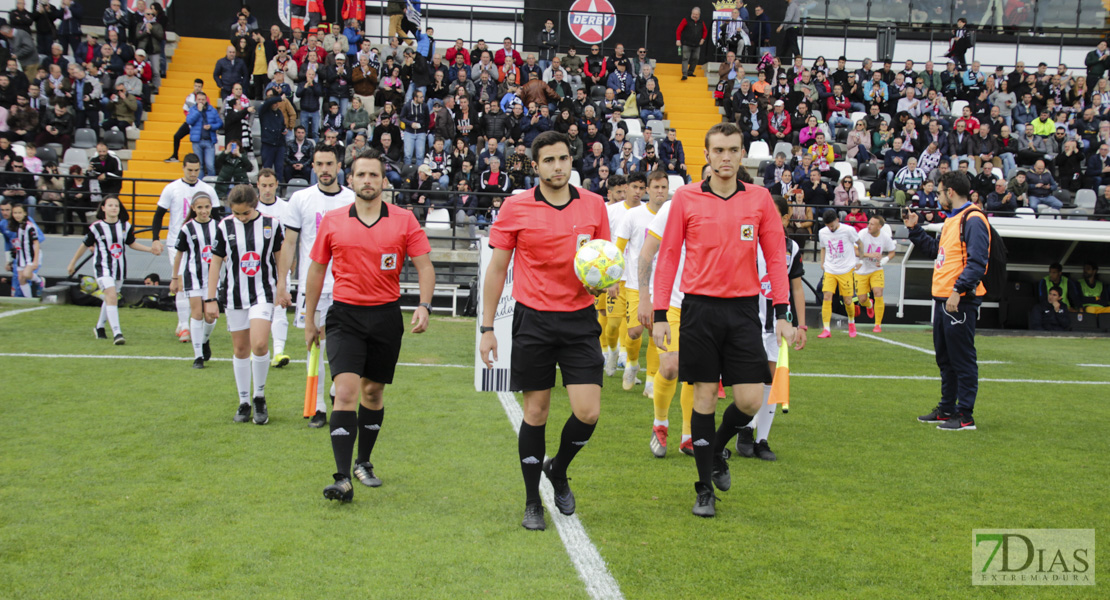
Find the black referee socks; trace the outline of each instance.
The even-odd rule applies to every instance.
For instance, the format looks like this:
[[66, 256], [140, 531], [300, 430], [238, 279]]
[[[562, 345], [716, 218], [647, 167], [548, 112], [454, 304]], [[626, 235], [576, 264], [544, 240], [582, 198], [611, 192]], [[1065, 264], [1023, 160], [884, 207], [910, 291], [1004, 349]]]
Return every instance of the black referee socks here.
[[338, 473], [350, 478], [352, 456], [358, 432], [359, 420], [356, 411], [345, 411], [333, 410], [330, 422], [331, 440]]
[[587, 444], [597, 424], [587, 424], [582, 422], [572, 413], [566, 422], [562, 431], [559, 449], [551, 466], [552, 475], [556, 477], [566, 477], [567, 468], [578, 452]]
[[716, 433], [716, 439], [714, 447], [714, 452], [719, 453], [725, 450], [732, 438], [738, 433], [739, 429], [746, 426], [752, 421], [753, 417], [738, 409], [735, 403], [730, 403], [724, 411], [720, 427]]
[[384, 412], [384, 408], [377, 410], [371, 410], [360, 404], [358, 410], [358, 446], [357, 463], [368, 462], [380, 431], [383, 420]]
[[539, 485], [545, 453], [545, 425], [534, 426], [522, 421], [518, 437], [518, 452], [521, 462], [521, 468], [525, 484], [527, 503], [540, 502]]
[[694, 410], [691, 417], [691, 433], [695, 460], [697, 468], [699, 481], [707, 486], [712, 486], [711, 479], [713, 461], [715, 430], [715, 413], [704, 414]]

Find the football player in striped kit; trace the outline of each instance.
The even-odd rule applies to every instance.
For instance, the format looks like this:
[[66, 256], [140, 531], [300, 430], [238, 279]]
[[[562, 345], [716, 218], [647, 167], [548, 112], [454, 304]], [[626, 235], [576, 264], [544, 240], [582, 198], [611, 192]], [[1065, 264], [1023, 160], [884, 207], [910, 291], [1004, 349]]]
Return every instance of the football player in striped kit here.
[[[199, 191], [204, 191], [209, 195], [214, 209], [213, 218], [219, 219], [220, 202], [214, 188], [200, 179], [201, 167], [200, 157], [193, 153], [189, 153], [183, 159], [183, 176], [165, 186], [160, 195], [152, 224], [152, 247], [160, 252], [163, 248], [160, 238], [164, 215], [169, 214], [169, 225], [166, 238], [169, 242], [168, 257], [171, 267], [175, 261], [176, 250], [173, 246], [181, 228], [187, 219], [193, 197]], [[184, 296], [174, 296], [178, 321], [175, 334], [181, 342], [189, 342], [190, 333], [189, 322], [189, 300]], [[175, 271], [174, 275], [181, 274]]]
[[207, 288], [212, 247], [215, 243], [217, 222], [211, 217], [212, 199], [205, 191], [198, 191], [193, 197], [188, 220], [182, 227], [175, 244], [176, 253], [170, 287], [170, 294], [178, 294], [188, 299], [190, 310], [190, 331], [194, 354], [193, 369], [201, 369], [211, 357], [209, 338], [215, 326], [215, 319], [204, 314], [203, 298]]
[[[259, 202], [258, 209], [260, 213], [278, 220], [284, 230], [285, 222], [289, 221], [287, 215], [289, 202], [277, 195], [278, 185], [278, 179], [273, 169], [265, 168], [258, 171], [256, 187], [259, 193]], [[285, 307], [276, 306], [274, 313], [271, 328], [271, 336], [273, 340], [273, 357], [271, 361], [271, 367], [282, 368], [290, 363], [291, 357], [284, 352], [288, 333], [289, 324]], [[284, 278], [288, 287], [288, 273]]]
[[162, 249], [144, 245], [137, 242], [126, 210], [116, 196], [108, 196], [101, 203], [96, 214], [98, 220], [91, 224], [84, 241], [78, 248], [66, 271], [71, 275], [75, 273], [77, 261], [86, 250], [92, 250], [95, 276], [98, 284], [103, 292], [103, 303], [94, 333], [98, 339], [107, 339], [104, 325], [107, 320], [112, 330], [115, 345], [126, 344], [120, 328], [118, 305], [118, 291], [126, 274], [126, 248], [160, 255]]
[[[284, 239], [281, 225], [274, 219], [257, 212], [258, 194], [251, 185], [237, 185], [226, 198], [232, 215], [219, 222], [216, 232], [216, 242], [212, 249], [207, 293], [204, 300], [206, 318], [215, 319], [219, 313], [219, 302], [223, 304], [233, 347], [233, 366], [239, 404], [234, 421], [241, 423], [250, 420], [253, 400], [254, 424], [263, 425], [269, 421], [265, 395], [265, 388], [269, 365], [269, 336], [274, 306], [278, 255]], [[227, 262], [225, 285], [218, 291], [221, 267]]]
[[11, 217], [7, 223], [9, 231], [14, 233], [11, 255], [7, 270], [13, 273], [12, 293], [14, 297], [18, 285], [24, 298], [32, 298], [32, 283], [36, 284], [41, 280], [35, 271], [41, 263], [41, 249], [37, 229], [29, 220], [26, 207], [21, 204], [14, 204], [11, 209]]

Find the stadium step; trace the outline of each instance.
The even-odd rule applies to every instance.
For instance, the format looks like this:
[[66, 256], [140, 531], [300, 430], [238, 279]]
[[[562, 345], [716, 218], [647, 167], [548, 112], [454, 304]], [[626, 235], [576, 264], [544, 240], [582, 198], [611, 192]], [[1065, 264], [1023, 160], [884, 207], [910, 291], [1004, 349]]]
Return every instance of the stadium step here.
[[698, 67], [695, 72], [697, 76], [681, 81], [681, 64], [673, 63], [658, 63], [655, 70], [665, 101], [666, 108], [665, 117], [676, 130], [676, 136], [682, 142], [686, 157], [687, 172], [692, 179], [697, 179], [705, 163], [703, 149], [705, 132], [715, 124], [721, 121], [721, 116], [712, 96], [712, 92], [706, 89], [705, 71], [703, 67]]

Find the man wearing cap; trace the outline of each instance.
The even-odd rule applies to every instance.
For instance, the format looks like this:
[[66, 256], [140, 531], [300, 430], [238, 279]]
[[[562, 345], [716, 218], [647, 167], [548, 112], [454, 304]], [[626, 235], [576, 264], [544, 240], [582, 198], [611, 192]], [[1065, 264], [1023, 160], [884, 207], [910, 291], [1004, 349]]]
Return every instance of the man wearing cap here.
[[625, 57], [615, 61], [616, 66], [616, 70], [608, 76], [606, 87], [614, 91], [615, 98], [623, 102], [631, 95], [635, 96], [635, 79], [629, 71], [628, 66], [628, 61]]
[[770, 141], [775, 143], [782, 142], [790, 143], [792, 139], [792, 128], [790, 116], [785, 110], [785, 103], [781, 100], [776, 100], [774, 104], [773, 111], [768, 118], [768, 129], [770, 133]]

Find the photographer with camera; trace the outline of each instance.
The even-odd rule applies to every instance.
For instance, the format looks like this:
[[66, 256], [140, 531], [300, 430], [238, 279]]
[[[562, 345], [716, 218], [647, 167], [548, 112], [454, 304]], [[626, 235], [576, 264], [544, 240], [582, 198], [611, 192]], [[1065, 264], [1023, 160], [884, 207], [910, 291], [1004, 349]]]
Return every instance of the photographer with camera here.
[[138, 109], [138, 100], [130, 93], [122, 83], [117, 83], [115, 87], [117, 91], [107, 98], [106, 107], [107, 118], [101, 125], [105, 131], [115, 128], [122, 132], [135, 123]]
[[97, 156], [91, 160], [86, 174], [89, 178], [98, 180], [102, 196], [118, 195], [122, 187], [122, 165], [120, 159], [109, 151], [105, 143], [101, 142], [97, 144]]
[[249, 174], [253, 169], [253, 163], [246, 157], [242, 155], [240, 143], [236, 142], [230, 142], [224, 151], [216, 158], [215, 163], [217, 174], [217, 182], [214, 187], [219, 197], [226, 197], [231, 184], [238, 183], [249, 183]]

